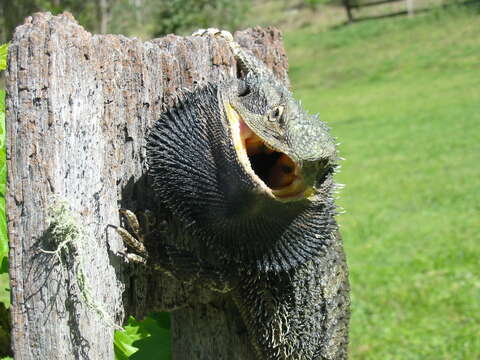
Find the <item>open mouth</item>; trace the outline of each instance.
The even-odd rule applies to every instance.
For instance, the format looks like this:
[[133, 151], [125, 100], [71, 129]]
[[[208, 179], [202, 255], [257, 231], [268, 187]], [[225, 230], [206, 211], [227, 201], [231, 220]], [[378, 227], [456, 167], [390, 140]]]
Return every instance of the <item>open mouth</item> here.
[[267, 144], [247, 126], [236, 110], [229, 105], [226, 106], [227, 115], [232, 131], [233, 139], [238, 158], [246, 170], [262, 188], [276, 198], [283, 200], [294, 200], [302, 198], [306, 195], [307, 187], [302, 176], [301, 169], [289, 156], [284, 153], [275, 150]]

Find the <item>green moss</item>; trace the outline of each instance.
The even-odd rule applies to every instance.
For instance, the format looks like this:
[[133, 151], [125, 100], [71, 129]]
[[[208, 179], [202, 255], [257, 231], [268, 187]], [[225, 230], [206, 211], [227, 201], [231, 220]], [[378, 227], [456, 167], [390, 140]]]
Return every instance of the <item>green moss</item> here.
[[76, 284], [80, 292], [83, 301], [85, 305], [100, 316], [106, 325], [116, 329], [121, 329], [103, 307], [102, 302], [95, 299], [91, 291], [91, 287], [85, 270], [90, 261], [85, 257], [87, 243], [85, 229], [80, 225], [79, 216], [72, 212], [66, 200], [54, 198], [51, 205], [48, 210], [49, 216], [49, 227], [44, 242], [53, 248], [53, 250], [40, 249], [43, 253], [50, 254], [58, 259], [58, 262], [64, 272], [72, 270], [76, 273]]

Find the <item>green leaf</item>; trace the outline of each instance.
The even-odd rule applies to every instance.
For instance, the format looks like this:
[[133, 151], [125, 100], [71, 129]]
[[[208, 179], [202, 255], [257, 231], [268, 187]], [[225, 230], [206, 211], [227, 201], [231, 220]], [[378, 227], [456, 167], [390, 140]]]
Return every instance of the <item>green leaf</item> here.
[[[7, 255], [8, 257], [8, 242], [5, 209], [5, 198], [6, 176], [7, 170], [6, 166], [5, 145], [5, 127], [4, 98], [5, 92], [0, 89], [0, 274], [8, 272]], [[2, 60], [2, 52], [4, 45], [0, 46], [0, 64]]]
[[165, 325], [158, 322], [161, 318], [160, 316], [152, 315], [155, 317], [146, 317], [141, 324], [143, 329], [145, 329], [149, 334], [149, 336], [135, 341], [134, 346], [138, 346], [138, 351], [134, 353], [131, 357], [132, 360], [151, 360], [149, 359], [167, 360], [171, 360], [170, 335], [170, 331], [164, 327]]
[[[5, 110], [4, 97], [5, 99], [5, 91], [4, 89], [0, 89], [0, 115], [4, 116]], [[4, 117], [2, 121], [2, 126], [1, 131], [2, 129], [2, 135], [4, 132]]]
[[[8, 273], [8, 259], [5, 255], [1, 261], [0, 266], [0, 274], [3, 274]], [[6, 288], [5, 291], [9, 291], [9, 288]]]
[[138, 321], [133, 317], [129, 317], [127, 324], [122, 331], [115, 331], [114, 338], [114, 349], [115, 355], [117, 360], [125, 360], [129, 358], [132, 354], [139, 350], [138, 348], [131, 346], [133, 342], [140, 339], [148, 334], [142, 334]]
[[7, 44], [0, 45], [0, 71], [6, 69], [7, 61], [7, 54], [9, 43], [5, 43]]
[[[8, 242], [5, 209], [6, 173], [7, 175], [5, 141], [5, 113], [4, 98], [5, 94], [4, 90], [0, 90], [0, 274], [7, 273], [8, 269], [7, 257], [8, 255]], [[0, 69], [3, 60], [6, 60], [6, 44], [1, 46], [0, 47]]]
[[155, 312], [149, 314], [148, 317], [153, 319], [157, 322], [158, 326], [164, 329], [171, 330], [170, 313], [166, 312]]
[[116, 331], [114, 337], [114, 350], [115, 356], [117, 360], [125, 360], [129, 358], [129, 357], [139, 349], [130, 345], [134, 340], [129, 335], [126, 331]]
[[[0, 274], [7, 273], [8, 271], [8, 244], [7, 229], [5, 212], [4, 203], [4, 195], [2, 192], [0, 195]], [[4, 181], [4, 178], [2, 176], [1, 181]]]
[[116, 331], [114, 339], [114, 348], [116, 360], [145, 360], [149, 359], [170, 360], [171, 356], [170, 343], [170, 318], [168, 313], [152, 313], [142, 321], [138, 321], [134, 318], [130, 317], [123, 331]]

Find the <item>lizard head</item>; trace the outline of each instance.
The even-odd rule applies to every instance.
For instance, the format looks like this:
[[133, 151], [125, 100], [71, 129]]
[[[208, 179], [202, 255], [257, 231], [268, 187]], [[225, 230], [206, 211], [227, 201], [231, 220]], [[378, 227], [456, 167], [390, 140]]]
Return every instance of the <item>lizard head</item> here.
[[329, 133], [328, 127], [316, 116], [308, 114], [285, 86], [271, 76], [258, 76], [254, 74], [249, 74], [244, 78], [224, 84], [226, 88], [219, 92], [224, 108], [239, 161], [257, 185], [259, 190], [280, 201], [294, 201], [312, 197], [316, 195], [325, 177], [333, 172], [337, 158], [334, 140]]
[[235, 262], [245, 269], [256, 269], [263, 272], [281, 269], [287, 270], [304, 263], [324, 250], [336, 232], [333, 175], [337, 158], [334, 141], [325, 125], [315, 116], [309, 115], [293, 97], [291, 93], [263, 63], [234, 43], [230, 43], [243, 77], [225, 79], [216, 83], [209, 83], [181, 94], [175, 105], [163, 112], [150, 131], [146, 145], [149, 173], [153, 189], [161, 204], [179, 219], [187, 235], [201, 239], [200, 252], [208, 254], [210, 263]]
[[[210, 251], [212, 264], [227, 258], [240, 264], [265, 271], [274, 267], [288, 269], [304, 262], [322, 250], [336, 226], [334, 220], [335, 208], [332, 195], [336, 152], [325, 125], [316, 118], [305, 113], [289, 92], [274, 82], [268, 84], [261, 80], [247, 78], [230, 80], [201, 87], [180, 97], [176, 105], [166, 110], [150, 130], [146, 146], [150, 180], [159, 201], [176, 216], [191, 235], [201, 238]], [[244, 87], [251, 85], [248, 95]]]

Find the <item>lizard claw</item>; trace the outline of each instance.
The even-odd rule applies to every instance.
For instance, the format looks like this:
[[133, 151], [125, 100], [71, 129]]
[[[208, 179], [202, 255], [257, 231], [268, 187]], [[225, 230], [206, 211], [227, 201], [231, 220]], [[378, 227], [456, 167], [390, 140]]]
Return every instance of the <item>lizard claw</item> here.
[[[113, 226], [117, 232], [122, 238], [125, 244], [129, 247], [135, 252], [131, 253], [127, 253], [126, 256], [129, 261], [136, 263], [141, 263], [146, 264], [147, 252], [144, 245], [144, 235], [141, 227], [137, 217], [132, 211], [125, 209], [120, 209], [120, 215], [124, 218], [128, 228], [132, 231], [130, 232], [123, 227]], [[150, 221], [146, 213], [147, 222], [146, 226], [150, 226]]]
[[193, 35], [191, 36], [211, 36], [223, 38], [225, 40], [229, 43], [234, 41], [234, 39], [232, 35], [229, 31], [224, 30], [220, 30], [216, 28], [209, 28], [207, 29], [200, 29], [191, 34]]

